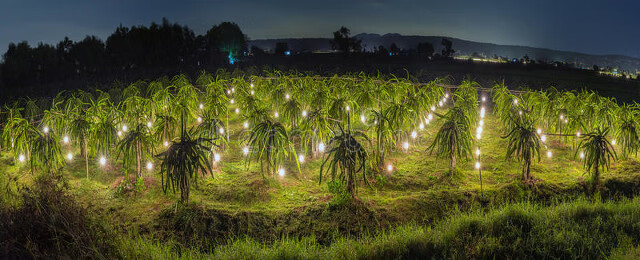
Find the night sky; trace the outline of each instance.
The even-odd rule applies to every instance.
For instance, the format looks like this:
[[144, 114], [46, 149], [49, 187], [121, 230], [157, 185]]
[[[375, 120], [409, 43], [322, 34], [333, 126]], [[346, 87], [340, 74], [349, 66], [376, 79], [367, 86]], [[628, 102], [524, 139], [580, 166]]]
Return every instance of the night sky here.
[[68, 35], [73, 40], [80, 40], [87, 35], [95, 35], [104, 40], [121, 24], [126, 26], [139, 25], [148, 25], [153, 21], [160, 22], [163, 17], [190, 27], [195, 33], [202, 34], [213, 25], [223, 21], [234, 21], [252, 39], [295, 37], [331, 37], [331, 32], [344, 25], [351, 29], [353, 34], [364, 32], [373, 33], [399, 33], [405, 35], [428, 35], [449, 36], [473, 41], [530, 46], [598, 54], [619, 54], [640, 57], [640, 1], [574, 1], [570, 0], [504, 1], [451, 0], [425, 1], [392, 0], [387, 1], [339, 0], [317, 1], [287, 0], [245, 0], [225, 1], [209, 0], [157, 1], [117, 0], [113, 1], [93, 0], [45, 1], [21, 0], [0, 0], [0, 52], [4, 53], [9, 42], [29, 41], [32, 46], [39, 42], [56, 43]]

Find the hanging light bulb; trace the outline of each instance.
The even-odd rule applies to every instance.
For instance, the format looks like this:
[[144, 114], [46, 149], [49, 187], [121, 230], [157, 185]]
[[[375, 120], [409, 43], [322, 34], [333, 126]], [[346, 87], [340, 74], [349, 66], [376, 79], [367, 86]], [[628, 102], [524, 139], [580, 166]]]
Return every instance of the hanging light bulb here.
[[285, 96], [286, 100], [289, 100], [290, 99], [290, 95], [287, 93]]
[[564, 123], [568, 123], [568, 120], [566, 119], [565, 118]]
[[324, 152], [325, 150], [325, 144], [321, 142], [318, 144], [318, 151], [320, 152]]
[[580, 132], [577, 132], [576, 135], [578, 137], [582, 136], [581, 135]]
[[164, 147], [168, 147], [169, 146], [169, 142], [168, 141], [164, 141]]
[[479, 125], [482, 126], [484, 125], [484, 121], [482, 119], [479, 121]]
[[153, 164], [150, 160], [149, 162], [147, 162], [146, 166], [147, 170], [151, 171], [153, 168]]
[[480, 154], [480, 149], [478, 149], [480, 148], [476, 149], [476, 155], [479, 156]]
[[424, 129], [424, 123], [421, 122], [419, 125], [419, 129], [422, 130]]
[[222, 127], [219, 128], [219, 133], [222, 134], [224, 134], [224, 128]]
[[244, 146], [242, 150], [243, 152], [243, 153], [245, 156], [249, 154], [249, 149], [246, 145], [245, 148]]
[[475, 164], [475, 168], [478, 169], [480, 169], [480, 165], [481, 166], [479, 161], [478, 160]]
[[350, 109], [350, 107], [348, 104], [346, 107], [346, 108], [347, 113]]
[[485, 102], [486, 101], [486, 97], [484, 95], [481, 100], [483, 101], [481, 102]]
[[445, 95], [445, 99], [449, 98], [449, 94], [447, 92]]
[[274, 113], [274, 117], [277, 118], [279, 117], [279, 113], [277, 111]]
[[387, 165], [387, 170], [388, 172], [392, 172], [393, 170], [393, 166], [390, 164]]
[[304, 110], [302, 112], [302, 117], [306, 117], [307, 116], [307, 112], [308, 111]]
[[26, 158], [25, 157], [23, 154], [20, 154], [18, 159], [19, 159], [20, 162], [24, 162]]
[[232, 87], [231, 92], [234, 93], [235, 93], [235, 87]]
[[564, 117], [561, 113], [560, 118], [562, 121], [564, 118]]
[[477, 129], [477, 133], [480, 134], [482, 133], [483, 129], [483, 128], [479, 126]]
[[245, 121], [243, 125], [243, 126], [246, 130], [249, 126], [249, 125], [248, 121]]
[[522, 115], [522, 111], [519, 111], [519, 115]]
[[480, 113], [480, 117], [483, 118], [484, 118], [485, 114], [485, 108], [483, 107], [481, 107]]
[[43, 129], [43, 132], [46, 134], [48, 134], [49, 130], [49, 128], [45, 126]]
[[284, 168], [280, 168], [278, 171], [278, 173], [280, 177], [284, 177], [285, 175], [285, 170]]
[[201, 117], [197, 117], [197, 122], [200, 123], [202, 122], [202, 118]]
[[106, 164], [106, 159], [103, 155], [101, 158], [100, 156], [99, 163], [102, 167], [103, 166]]
[[580, 152], [580, 156], [579, 154], [580, 159], [584, 159], [585, 155], [584, 152]]
[[405, 141], [403, 144], [403, 146], [404, 150], [408, 150], [409, 148], [409, 143]]
[[417, 133], [414, 129], [414, 131], [412, 131], [411, 136], [414, 140], [417, 136]]
[[254, 87], [254, 83], [251, 83], [250, 86], [250, 88], [253, 88]]
[[479, 133], [476, 134], [476, 139], [479, 139], [477, 140], [481, 139], [481, 134]]
[[362, 123], [366, 123], [366, 119], [364, 115], [362, 115], [361, 114], [360, 119]]
[[227, 90], [227, 94], [230, 95], [231, 94], [230, 90]]
[[254, 90], [251, 90], [250, 94], [253, 95], [254, 95]]
[[239, 114], [240, 111], [239, 108], [236, 108], [235, 111], [236, 114]]
[[199, 109], [203, 109], [204, 107], [202, 103], [199, 104]]
[[552, 152], [551, 151], [547, 151], [547, 157], [550, 158], [552, 157]]
[[301, 155], [298, 156], [298, 161], [301, 163], [303, 163], [305, 159], [304, 157], [305, 156], [301, 154]]
[[542, 142], [545, 142], [546, 141], [546, 137], [547, 136], [543, 135], [540, 137]]
[[122, 135], [122, 131], [118, 131], [117, 134], [118, 137], [121, 137]]
[[435, 111], [436, 107], [435, 106], [431, 106], [431, 111]]
[[427, 118], [429, 119], [427, 120], [432, 120], [433, 116], [432, 114], [428, 114]]
[[219, 162], [221, 159], [220, 155], [217, 153], [215, 153], [214, 156], [214, 162]]
[[151, 128], [152, 127], [152, 123], [150, 122], [151, 121], [147, 122], [147, 127]]
[[68, 144], [69, 142], [69, 137], [65, 135], [63, 138], [63, 143]]
[[541, 134], [542, 132], [542, 131], [539, 127], [537, 130], [537, 134]]
[[122, 131], [125, 132], [126, 132], [128, 128], [127, 125], [123, 125], [122, 127]]
[[73, 154], [70, 152], [69, 152], [66, 157], [67, 157], [68, 160], [72, 160], [73, 158]]
[[616, 141], [614, 138], [611, 142], [612, 145], [616, 145]]
[[516, 106], [518, 104], [518, 100], [516, 99], [514, 99], [513, 102]]
[[235, 100], [234, 99], [230, 99], [230, 103], [233, 104], [235, 103]]
[[443, 103], [442, 101], [439, 101], [438, 106], [442, 107]]

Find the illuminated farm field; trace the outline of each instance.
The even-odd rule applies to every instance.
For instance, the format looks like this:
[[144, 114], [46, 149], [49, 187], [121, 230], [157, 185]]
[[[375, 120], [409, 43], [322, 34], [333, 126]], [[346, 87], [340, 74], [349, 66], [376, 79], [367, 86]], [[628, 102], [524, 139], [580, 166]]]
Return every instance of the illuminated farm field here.
[[[22, 187], [43, 186], [51, 175], [77, 204], [69, 207], [82, 207], [115, 234], [109, 234], [101, 252], [104, 256], [210, 258], [278, 258], [282, 257], [347, 258], [396, 256], [413, 257], [454, 257], [519, 255], [546, 257], [572, 255], [555, 245], [544, 245], [548, 252], [527, 251], [507, 243], [509, 232], [525, 232], [519, 229], [499, 231], [500, 221], [524, 221], [533, 228], [525, 243], [542, 243], [552, 232], [579, 235], [587, 230], [570, 225], [572, 217], [599, 212], [619, 221], [586, 223], [620, 229], [640, 218], [638, 201], [623, 198], [636, 193], [640, 176], [638, 124], [638, 107], [588, 92], [509, 90], [505, 85], [481, 86], [469, 80], [454, 86], [444, 79], [421, 83], [393, 77], [370, 77], [354, 76], [316, 77], [276, 73], [272, 76], [235, 77], [203, 73], [193, 81], [183, 74], [150, 82], [140, 81], [118, 90], [65, 92], [48, 101], [25, 99], [6, 105], [9, 116], [3, 124], [2, 185], [2, 203], [17, 206], [30, 198], [16, 199]], [[635, 236], [630, 230], [611, 235], [603, 231], [601, 249], [582, 241], [562, 246], [593, 253], [618, 251], [618, 239]], [[472, 241], [457, 236], [479, 236], [471, 230], [470, 221], [486, 234]], [[479, 251], [457, 248], [458, 243], [478, 245]], [[567, 222], [565, 230], [550, 227], [561, 222]], [[601, 197], [617, 201], [600, 202]]]

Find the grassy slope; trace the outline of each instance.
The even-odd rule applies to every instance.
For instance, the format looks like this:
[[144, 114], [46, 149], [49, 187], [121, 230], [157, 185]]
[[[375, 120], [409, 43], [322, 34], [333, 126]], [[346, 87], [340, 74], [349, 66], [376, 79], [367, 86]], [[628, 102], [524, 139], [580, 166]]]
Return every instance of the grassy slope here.
[[[426, 148], [431, 142], [438, 125], [429, 124], [407, 152], [394, 152], [389, 159], [396, 169], [382, 180], [372, 178], [372, 189], [361, 184], [358, 196], [361, 205], [355, 209], [325, 210], [331, 196], [325, 184], [318, 184], [318, 174], [321, 161], [317, 159], [307, 161], [302, 168], [302, 173], [296, 173], [294, 164], [288, 165], [287, 176], [263, 179], [255, 162], [247, 169], [241, 155], [240, 133], [241, 121], [233, 117], [231, 149], [222, 155], [222, 161], [215, 170], [214, 178], [206, 177], [199, 180], [199, 189], [192, 192], [191, 201], [195, 203], [188, 210], [173, 208], [178, 195], [162, 193], [158, 172], [146, 173], [148, 189], [142, 194], [121, 197], [115, 195], [115, 187], [124, 174], [118, 162], [111, 160], [108, 167], [102, 168], [90, 161], [90, 180], [85, 180], [84, 163], [76, 153], [76, 159], [64, 169], [72, 189], [82, 203], [123, 230], [160, 237], [190, 241], [188, 236], [204, 236], [217, 241], [242, 237], [246, 235], [265, 241], [275, 241], [284, 236], [315, 236], [317, 241], [324, 243], [335, 240], [333, 232], [360, 234], [407, 223], [428, 224], [449, 214], [454, 208], [469, 209], [482, 205], [524, 200], [530, 198], [540, 201], [574, 197], [583, 193], [584, 176], [579, 161], [573, 159], [570, 140], [561, 145], [552, 137], [553, 159], [546, 158], [543, 152], [541, 161], [534, 164], [532, 171], [534, 176], [540, 179], [536, 189], [522, 189], [519, 184], [521, 164], [514, 160], [504, 160], [506, 141], [500, 138], [499, 123], [494, 116], [487, 114], [481, 148], [482, 154], [484, 197], [478, 200], [480, 186], [478, 172], [473, 167], [475, 160], [464, 161], [458, 164], [458, 173], [453, 179], [441, 176], [447, 169], [448, 162], [427, 153]], [[612, 168], [603, 175], [606, 183], [617, 190], [634, 190], [640, 184], [640, 164], [637, 157], [612, 163]], [[29, 183], [31, 178], [25, 165], [14, 165], [5, 155], [0, 167], [8, 175], [18, 177], [20, 183]]]

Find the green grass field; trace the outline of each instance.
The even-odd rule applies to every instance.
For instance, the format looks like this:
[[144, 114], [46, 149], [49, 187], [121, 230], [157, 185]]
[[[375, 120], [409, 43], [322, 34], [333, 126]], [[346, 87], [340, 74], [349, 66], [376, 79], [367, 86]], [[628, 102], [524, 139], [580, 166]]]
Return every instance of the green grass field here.
[[[520, 183], [521, 163], [505, 156], [507, 142], [501, 136], [498, 119], [488, 112], [480, 147], [482, 154], [482, 194], [478, 170], [474, 168], [475, 158], [460, 162], [454, 177], [445, 177], [449, 161], [430, 155], [426, 148], [432, 141], [439, 124], [437, 120], [426, 126], [405, 152], [400, 148], [389, 157], [394, 170], [369, 179], [371, 187], [360, 181], [355, 202], [341, 204], [329, 190], [326, 181], [318, 184], [321, 158], [307, 158], [298, 174], [294, 163], [289, 163], [285, 177], [262, 176], [258, 164], [246, 165], [241, 149], [242, 124], [238, 116], [233, 115], [230, 123], [231, 143], [211, 175], [198, 180], [198, 188], [192, 191], [189, 206], [175, 204], [180, 195], [162, 192], [157, 164], [153, 170], [144, 172], [145, 187], [138, 192], [118, 193], [118, 187], [125, 175], [120, 162], [110, 158], [106, 166], [90, 163], [90, 180], [85, 180], [84, 163], [75, 150], [76, 158], [62, 171], [70, 194], [96, 218], [102, 220], [121, 237], [118, 244], [120, 254], [141, 257], [205, 257], [209, 254], [224, 258], [383, 258], [432, 256], [437, 258], [450, 256], [487, 258], [509, 255], [514, 258], [539, 256], [543, 257], [600, 254], [607, 257], [612, 252], [618, 255], [637, 254], [638, 239], [637, 224], [619, 222], [621, 231], [614, 234], [602, 234], [601, 241], [583, 241], [578, 238], [588, 233], [588, 228], [603, 221], [614, 226], [604, 213], [626, 220], [640, 218], [640, 207], [637, 200], [601, 203], [592, 197], [616, 200], [634, 195], [640, 186], [640, 163], [636, 156], [615, 161], [603, 175], [603, 188], [598, 195], [588, 194], [587, 176], [571, 148], [575, 143], [572, 138], [548, 137], [548, 146], [531, 168], [536, 184], [530, 187]], [[20, 186], [30, 186], [34, 178], [26, 164], [16, 164], [4, 153], [0, 163], [3, 179], [3, 203], [19, 204], [12, 196]], [[500, 233], [501, 218], [514, 218], [523, 217], [536, 232], [532, 234]], [[584, 222], [574, 222], [562, 214], [578, 214], [585, 209]], [[577, 251], [565, 251], [553, 241], [570, 243]], [[551, 251], [534, 251], [540, 243]], [[604, 242], [601, 248], [591, 248], [587, 245]], [[550, 219], [566, 222], [568, 226], [560, 226]], [[551, 158], [545, 157], [547, 149], [554, 152]], [[629, 224], [634, 232], [623, 229]], [[63, 146], [64, 154], [72, 148]], [[504, 245], [514, 238], [514, 245]], [[514, 228], [521, 227], [522, 223], [514, 223]]]

